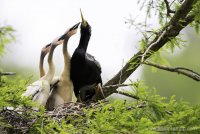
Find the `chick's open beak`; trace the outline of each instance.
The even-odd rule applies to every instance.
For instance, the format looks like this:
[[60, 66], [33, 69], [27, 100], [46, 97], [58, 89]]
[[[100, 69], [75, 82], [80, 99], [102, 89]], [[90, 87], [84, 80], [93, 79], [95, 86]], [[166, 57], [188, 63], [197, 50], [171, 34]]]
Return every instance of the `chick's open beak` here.
[[84, 19], [81, 9], [80, 10], [82, 22], [82, 26], [85, 27], [87, 26], [85, 25], [87, 25], [85, 20]]

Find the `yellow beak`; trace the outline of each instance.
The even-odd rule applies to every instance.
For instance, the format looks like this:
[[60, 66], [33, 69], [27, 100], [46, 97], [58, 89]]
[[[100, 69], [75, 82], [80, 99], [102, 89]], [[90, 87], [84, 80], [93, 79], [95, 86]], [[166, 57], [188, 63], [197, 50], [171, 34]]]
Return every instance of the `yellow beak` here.
[[80, 10], [82, 22], [82, 26], [85, 27], [86, 27], [86, 21], [84, 19], [81, 9]]

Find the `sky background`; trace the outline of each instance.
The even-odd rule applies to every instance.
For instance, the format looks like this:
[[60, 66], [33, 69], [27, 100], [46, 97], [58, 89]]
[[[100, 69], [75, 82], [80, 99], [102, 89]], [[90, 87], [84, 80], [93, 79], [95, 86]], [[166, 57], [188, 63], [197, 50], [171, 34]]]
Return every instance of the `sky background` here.
[[[81, 21], [80, 14], [80, 7], [85, 18], [92, 27], [92, 34], [88, 48], [88, 53], [93, 54], [101, 64], [102, 68], [102, 77], [104, 83], [117, 73], [128, 60], [139, 48], [138, 42], [140, 37], [137, 31], [128, 24], [125, 24], [126, 19], [132, 17], [138, 22], [143, 20], [145, 16], [145, 13], [139, 10], [139, 6], [137, 4], [137, 0], [108, 0], [95, 1], [93, 0], [58, 0], [0, 0], [0, 7], [1, 25], [9, 25], [13, 26], [15, 30], [16, 41], [13, 43], [7, 46], [7, 54], [3, 57], [4, 69], [15, 63], [19, 68], [33, 68], [38, 76], [39, 72], [38, 67], [41, 47], [49, 43], [55, 38], [64, 33], [68, 28]], [[54, 61], [56, 65], [57, 75], [62, 71], [63, 61], [61, 46], [55, 49]], [[68, 46], [71, 55], [79, 42], [80, 35], [78, 30], [78, 33], [70, 39]], [[139, 75], [139, 69], [130, 77], [133, 79], [137, 79]]]

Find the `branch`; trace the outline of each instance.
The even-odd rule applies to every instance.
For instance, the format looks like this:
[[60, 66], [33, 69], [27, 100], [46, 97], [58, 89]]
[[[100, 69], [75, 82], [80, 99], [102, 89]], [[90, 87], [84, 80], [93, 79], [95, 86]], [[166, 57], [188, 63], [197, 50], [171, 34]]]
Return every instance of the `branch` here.
[[169, 18], [170, 14], [170, 13], [174, 13], [176, 12], [170, 9], [170, 5], [168, 1], [169, 0], [164, 0], [166, 7], [167, 11], [167, 15]]
[[115, 85], [111, 85], [102, 87], [103, 90], [116, 87], [119, 88], [119, 87], [132, 86], [134, 84], [117, 84]]
[[1, 81], [1, 76], [6, 75], [4, 76], [9, 75], [16, 75], [16, 73], [12, 72], [0, 72], [0, 83]]
[[[195, 0], [185, 0], [181, 6], [176, 12], [172, 18], [161, 31], [160, 34], [156, 35], [152, 42], [150, 42], [147, 46], [149, 49], [148, 53], [147, 51], [144, 57], [144, 61], [156, 52], [165, 45], [165, 43], [169, 41], [171, 37], [172, 38], [175, 38], [179, 33], [182, 29], [183, 29], [194, 20], [195, 16], [194, 14], [188, 15], [190, 11]], [[145, 51], [138, 51], [129, 61], [117, 74], [106, 83], [105, 82], [104, 86], [115, 85], [119, 83], [123, 83], [140, 65], [141, 57], [141, 55], [143, 55]], [[114, 93], [117, 88], [118, 87], [112, 87], [114, 88], [104, 89], [104, 93], [105, 97], [107, 97], [113, 93]], [[164, 33], [161, 39], [159, 39], [159, 38], [163, 32]], [[102, 99], [104, 98], [100, 98], [98, 99]], [[155, 43], [154, 44], [154, 45], [151, 44]], [[151, 46], [150, 48], [148, 47]]]
[[166, 33], [166, 31], [164, 31], [159, 37], [157, 41], [148, 46], [144, 53], [142, 55], [141, 62], [144, 62], [144, 59], [147, 54], [148, 53], [149, 53], [151, 48], [155, 45], [163, 38]]
[[120, 94], [134, 99], [139, 100], [140, 98], [138, 96], [130, 94], [131, 93], [128, 93], [120, 91], [115, 91], [114, 93]]
[[[128, 97], [138, 100], [140, 100], [140, 98], [138, 96], [129, 94], [130, 93], [121, 92], [117, 92], [116, 90], [115, 94], [116, 93], [127, 96]], [[142, 105], [142, 103], [138, 105], [137, 108], [143, 108], [147, 106], [144, 102]], [[163, 111], [167, 114], [172, 116], [173, 114], [173, 113], [167, 110]], [[130, 110], [132, 109], [130, 108], [129, 108]]]
[[0, 76], [7, 75], [16, 75], [16, 73], [12, 72], [0, 72]]
[[175, 72], [179, 74], [181, 74], [193, 79], [193, 80], [200, 81], [200, 74], [197, 73], [190, 69], [185, 68], [181, 67], [172, 68], [172, 67], [163, 66], [148, 62], [144, 62], [140, 64], [143, 64], [155, 67], [159, 69], [165, 70], [166, 71]]

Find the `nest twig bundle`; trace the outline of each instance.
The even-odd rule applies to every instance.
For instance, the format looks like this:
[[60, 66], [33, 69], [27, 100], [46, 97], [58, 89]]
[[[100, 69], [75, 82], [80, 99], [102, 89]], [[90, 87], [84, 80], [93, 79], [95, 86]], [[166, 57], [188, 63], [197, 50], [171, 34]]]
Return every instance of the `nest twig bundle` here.
[[[6, 122], [5, 123], [5, 125], [0, 125], [0, 133], [3, 134], [11, 134], [18, 133], [23, 134], [28, 133], [31, 128], [36, 121], [40, 118], [38, 115], [30, 116], [30, 114], [34, 114], [34, 112], [28, 112], [26, 111], [28, 110], [30, 111], [30, 109], [25, 109], [19, 112], [18, 112], [14, 110], [5, 109], [0, 111], [0, 121]], [[57, 122], [61, 122], [64, 118], [66, 121], [66, 123], [70, 123], [71, 122], [66, 119], [69, 117], [71, 117], [73, 119], [77, 118], [79, 116], [85, 117], [86, 115], [85, 111], [84, 113], [84, 109], [94, 108], [93, 109], [102, 107], [102, 103], [108, 103], [107, 101], [103, 101], [103, 102], [90, 103], [88, 104], [76, 102], [71, 102], [60, 105], [57, 107], [52, 111], [46, 111], [45, 116], [45, 118], [51, 118], [57, 121]]]
[[34, 119], [26, 118], [28, 117], [23, 114], [21, 114], [15, 111], [16, 110], [10, 110], [7, 109], [0, 111], [0, 114], [3, 119], [3, 122], [5, 122], [5, 124], [9, 124], [10, 125], [0, 126], [0, 132], [3, 133], [27, 133], [29, 129], [35, 121]]

